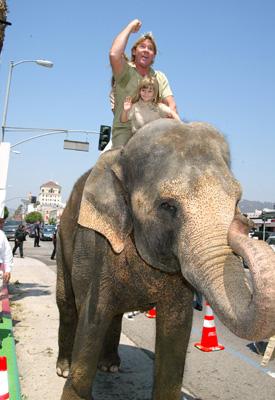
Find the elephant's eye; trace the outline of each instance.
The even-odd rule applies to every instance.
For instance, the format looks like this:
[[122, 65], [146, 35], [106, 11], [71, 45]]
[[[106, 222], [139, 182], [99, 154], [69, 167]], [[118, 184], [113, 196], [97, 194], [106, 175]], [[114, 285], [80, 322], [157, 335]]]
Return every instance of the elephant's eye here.
[[160, 208], [168, 212], [173, 216], [175, 216], [177, 212], [177, 207], [174, 205], [173, 205], [166, 201], [165, 201], [160, 204]]

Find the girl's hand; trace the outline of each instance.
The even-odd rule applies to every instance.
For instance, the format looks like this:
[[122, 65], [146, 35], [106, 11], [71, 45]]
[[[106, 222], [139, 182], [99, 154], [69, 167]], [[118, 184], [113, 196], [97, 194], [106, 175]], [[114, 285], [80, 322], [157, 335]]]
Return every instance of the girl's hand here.
[[130, 110], [132, 106], [132, 100], [130, 96], [127, 96], [124, 101], [124, 111], [126, 112], [130, 111]]
[[9, 273], [11, 272], [4, 272], [3, 277], [4, 282], [7, 284], [9, 283], [11, 274]]

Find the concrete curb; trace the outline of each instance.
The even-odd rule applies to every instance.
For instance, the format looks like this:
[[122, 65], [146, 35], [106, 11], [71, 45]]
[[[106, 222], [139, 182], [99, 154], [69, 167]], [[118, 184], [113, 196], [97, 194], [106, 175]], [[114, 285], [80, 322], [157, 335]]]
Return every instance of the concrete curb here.
[[5, 356], [7, 359], [8, 382], [9, 386], [9, 396], [10, 400], [21, 400], [21, 392], [19, 380], [19, 373], [18, 369], [16, 351], [15, 342], [13, 334], [13, 326], [11, 313], [10, 309], [8, 288], [4, 286], [1, 292], [1, 296], [2, 306], [3, 314], [2, 312], [3, 321], [0, 325], [0, 336], [2, 343], [2, 347], [0, 350], [0, 356]]

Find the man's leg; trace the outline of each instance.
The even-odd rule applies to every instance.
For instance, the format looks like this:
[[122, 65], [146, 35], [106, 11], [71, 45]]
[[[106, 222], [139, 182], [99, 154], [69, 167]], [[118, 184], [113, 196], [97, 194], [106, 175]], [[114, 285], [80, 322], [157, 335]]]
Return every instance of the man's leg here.
[[12, 251], [13, 255], [14, 256], [17, 249], [19, 245], [17, 241], [16, 240]]
[[22, 258], [24, 257], [23, 252], [23, 242], [20, 242], [19, 245], [19, 250], [21, 259]]

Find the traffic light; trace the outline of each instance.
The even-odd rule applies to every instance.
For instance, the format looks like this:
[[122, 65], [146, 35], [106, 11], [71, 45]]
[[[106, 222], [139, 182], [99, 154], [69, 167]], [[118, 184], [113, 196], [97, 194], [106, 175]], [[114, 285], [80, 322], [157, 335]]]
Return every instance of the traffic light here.
[[102, 151], [106, 146], [109, 143], [111, 135], [111, 128], [110, 126], [102, 125], [100, 127], [100, 134], [99, 139], [98, 150]]

